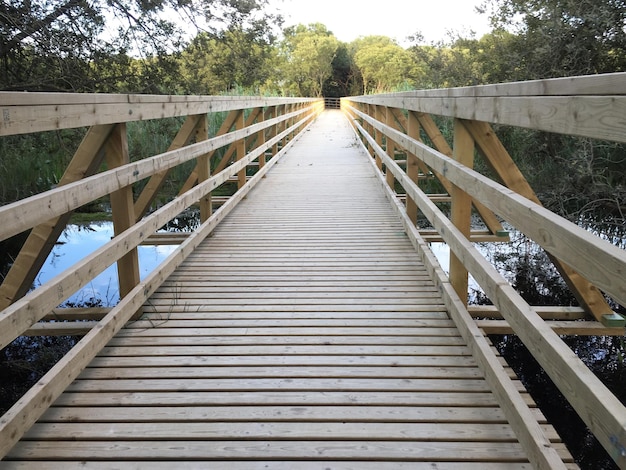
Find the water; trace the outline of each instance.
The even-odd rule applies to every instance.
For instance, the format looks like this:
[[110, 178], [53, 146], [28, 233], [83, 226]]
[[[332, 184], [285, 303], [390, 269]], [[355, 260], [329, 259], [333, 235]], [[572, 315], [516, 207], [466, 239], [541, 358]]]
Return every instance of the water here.
[[[60, 273], [70, 268], [76, 263], [111, 240], [114, 234], [113, 222], [93, 222], [87, 225], [69, 225], [60, 237], [35, 280], [35, 287], [42, 285]], [[117, 264], [113, 263], [86, 286], [74, 294], [65, 302], [69, 305], [74, 306], [88, 305], [113, 306], [119, 302], [119, 290], [117, 278]], [[157, 246], [139, 246], [138, 250], [141, 280], [152, 271], [175, 250], [176, 245], [161, 245]]]

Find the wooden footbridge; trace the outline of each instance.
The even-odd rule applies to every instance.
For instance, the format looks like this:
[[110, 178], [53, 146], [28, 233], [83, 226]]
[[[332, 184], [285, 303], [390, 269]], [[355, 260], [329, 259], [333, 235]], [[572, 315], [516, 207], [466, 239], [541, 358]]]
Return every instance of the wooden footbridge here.
[[[58, 187], [0, 208], [2, 240], [30, 229], [30, 235], [0, 289], [0, 347], [23, 335], [83, 335], [77, 345], [0, 419], [1, 469], [143, 468], [288, 469], [487, 469], [577, 468], [569, 452], [509, 367], [490, 344], [487, 333], [517, 333], [619, 466], [626, 467], [626, 409], [559, 338], [559, 334], [623, 335], [624, 321], [606, 301], [626, 304], [626, 252], [544, 209], [490, 126], [495, 123], [621, 142], [626, 141], [626, 74], [345, 98], [340, 110], [324, 110], [321, 99], [0, 93], [0, 134], [7, 136], [84, 127], [86, 134]], [[477, 251], [475, 241], [508, 243], [504, 220], [545, 248], [580, 302], [580, 307], [529, 306]], [[66, 272], [31, 291], [32, 282], [73, 211], [109, 194], [117, 236]], [[129, 154], [126, 131], [128, 121], [179, 118], [180, 130], [165, 153], [135, 162]], [[113, 262], [118, 265], [121, 302], [111, 309], [60, 309], [65, 300]], [[153, 272], [140, 280], [136, 247], [142, 243], [179, 244], [178, 248]], [[172, 168], [189, 162], [196, 165], [177, 197], [155, 211], [153, 202]], [[200, 206], [201, 227], [185, 236], [159, 232], [159, 228], [190, 206]], [[468, 271], [485, 292], [494, 306], [467, 306]], [[442, 239], [452, 251], [450, 266], [440, 267], [428, 243]], [[497, 182], [473, 170], [474, 158], [484, 158]], [[445, 188], [435, 195], [423, 191], [434, 178]], [[439, 131], [444, 124], [454, 130], [449, 141]], [[483, 222], [480, 228], [470, 223], [472, 214]]]

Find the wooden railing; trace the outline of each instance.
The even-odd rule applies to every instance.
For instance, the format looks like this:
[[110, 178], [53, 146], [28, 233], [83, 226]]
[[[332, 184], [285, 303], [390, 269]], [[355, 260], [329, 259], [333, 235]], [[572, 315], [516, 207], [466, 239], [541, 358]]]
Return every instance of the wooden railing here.
[[[72, 334], [73, 330], [88, 333], [56, 366], [3, 417], [0, 426], [0, 457], [4, 455], [37, 418], [123, 325], [140, 314], [142, 304], [161, 283], [214, 228], [280, 158], [296, 136], [306, 128], [323, 108], [323, 99], [224, 97], [0, 93], [0, 136], [13, 135], [79, 127], [87, 127], [85, 136], [57, 187], [43, 193], [0, 207], [0, 241], [30, 229], [30, 234], [0, 288], [0, 349], [22, 334]], [[33, 281], [60, 234], [65, 228], [73, 211], [90, 202], [110, 195], [115, 238], [39, 288], [30, 291]], [[194, 204], [200, 206], [201, 225], [156, 270], [140, 281], [137, 248], [169, 221]], [[128, 151], [126, 122], [170, 117], [186, 117], [166, 153], [132, 162]], [[54, 309], [115, 261], [119, 272], [120, 303], [112, 309], [58, 311]], [[146, 215], [173, 167], [195, 160], [195, 168], [179, 192], [169, 203]], [[238, 190], [213, 213], [211, 193], [231, 179], [237, 180]], [[225, 113], [221, 127], [214, 137], [208, 134], [208, 113]], [[148, 180], [136, 200], [133, 195], [133, 185], [144, 180]], [[105, 161], [109, 169], [98, 172]], [[46, 319], [63, 321], [39, 322]]]
[[[504, 400], [509, 420], [523, 430], [520, 440], [528, 451], [532, 462], [543, 468], [551, 468], [558, 459], [550, 460], [542, 451], [545, 443], [539, 430], [522, 426], [525, 416], [510, 398], [516, 392], [504, 389], [497, 364], [490, 364], [489, 345], [467, 307], [468, 270], [496, 307], [479, 311], [483, 317], [496, 312], [521, 339], [620, 467], [626, 467], [626, 409], [556, 334], [589, 334], [588, 323], [578, 322], [562, 329], [546, 321], [572, 310], [537, 308], [528, 304], [478, 251], [472, 241], [498, 240], [504, 231], [499, 220], [505, 220], [545, 249], [579, 301], [582, 310], [595, 320], [592, 334], [623, 334], [624, 319], [612, 311], [602, 292], [626, 306], [626, 252], [544, 208], [490, 125], [494, 123], [620, 142], [626, 142], [626, 74], [606, 75], [451, 89], [344, 98], [341, 107], [348, 115], [377, 168], [416, 248], [422, 252], [445, 293], [451, 314], [481, 363], [497, 396]], [[433, 258], [425, 236], [415, 227], [419, 210], [452, 250], [448, 276]], [[421, 189], [419, 180], [428, 177], [439, 178], [451, 203], [449, 217], [437, 206], [436, 200]], [[445, 116], [454, 120], [453, 145], [445, 140], [431, 115]], [[502, 183], [494, 181], [473, 170], [475, 155], [483, 157]], [[473, 233], [470, 223], [473, 208], [482, 218], [489, 232]], [[403, 188], [407, 203], [402, 203], [396, 191], [398, 184]], [[433, 147], [423, 144], [421, 136], [427, 136]]]

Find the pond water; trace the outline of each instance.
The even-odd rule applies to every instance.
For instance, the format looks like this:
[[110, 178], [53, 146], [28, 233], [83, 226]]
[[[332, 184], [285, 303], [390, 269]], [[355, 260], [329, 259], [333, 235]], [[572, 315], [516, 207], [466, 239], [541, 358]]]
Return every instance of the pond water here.
[[[110, 241], [114, 234], [112, 222], [93, 222], [86, 225], [69, 225], [60, 237], [35, 280], [35, 286], [42, 285], [60, 273], [70, 268], [86, 256]], [[117, 267], [115, 263], [101, 273], [85, 287], [74, 294], [66, 301], [68, 305], [77, 306], [85, 305], [112, 306], [119, 302], [119, 290], [117, 280]], [[138, 251], [141, 280], [157, 267], [177, 247], [170, 245], [162, 245], [158, 246], [139, 246]]]

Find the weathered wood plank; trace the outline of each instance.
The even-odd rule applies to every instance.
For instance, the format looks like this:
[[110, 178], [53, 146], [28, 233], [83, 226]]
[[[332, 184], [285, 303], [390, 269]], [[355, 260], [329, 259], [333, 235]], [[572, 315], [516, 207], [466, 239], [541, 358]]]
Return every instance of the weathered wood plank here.
[[[105, 422], [144, 422], [244, 422], [249, 419], [258, 422], [384, 422], [389, 423], [402, 422], [425, 423], [507, 423], [506, 417], [498, 407], [460, 407], [448, 408], [415, 406], [411, 407], [371, 406], [364, 407], [352, 406], [243, 406], [158, 407], [110, 407], [104, 415], [102, 407], [51, 407], [39, 422], [86, 422], [90, 423]], [[537, 421], [545, 423], [545, 418], [538, 409], [534, 409]]]

